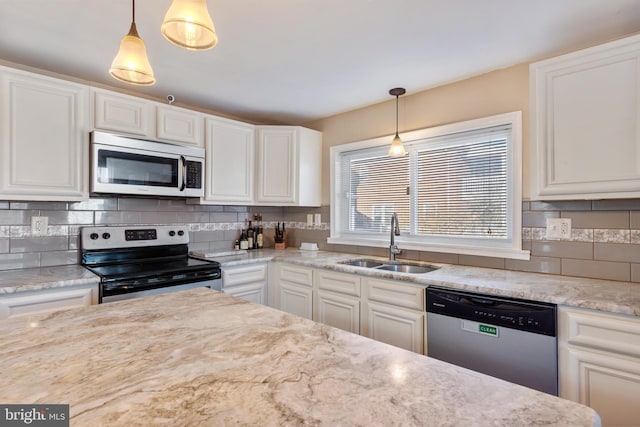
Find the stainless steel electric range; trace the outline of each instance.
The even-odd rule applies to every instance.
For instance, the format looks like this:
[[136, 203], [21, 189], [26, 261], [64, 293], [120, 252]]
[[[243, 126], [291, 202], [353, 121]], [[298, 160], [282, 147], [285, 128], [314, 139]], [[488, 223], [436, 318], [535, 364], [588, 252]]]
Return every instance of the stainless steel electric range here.
[[188, 256], [189, 235], [186, 226], [163, 226], [105, 226], [85, 227], [81, 228], [81, 264], [100, 277], [100, 303], [122, 300], [198, 287], [207, 287], [221, 291], [221, 271], [219, 262], [196, 259]]

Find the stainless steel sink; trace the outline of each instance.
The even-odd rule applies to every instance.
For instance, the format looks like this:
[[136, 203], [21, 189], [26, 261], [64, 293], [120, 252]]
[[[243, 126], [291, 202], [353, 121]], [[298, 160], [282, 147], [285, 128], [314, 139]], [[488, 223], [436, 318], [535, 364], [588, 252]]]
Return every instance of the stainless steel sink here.
[[353, 260], [338, 262], [341, 264], [359, 267], [371, 268], [375, 268], [383, 265], [383, 263], [376, 260], [361, 259], [357, 260]]
[[413, 274], [421, 274], [436, 270], [438, 267], [402, 262], [390, 262], [386, 263], [378, 260], [364, 259], [359, 259], [355, 260], [340, 261], [339, 264], [380, 270]]
[[406, 273], [413, 274], [421, 274], [426, 273], [432, 271], [436, 269], [435, 267], [407, 264], [399, 263], [400, 264], [381, 265], [375, 269], [389, 271]]

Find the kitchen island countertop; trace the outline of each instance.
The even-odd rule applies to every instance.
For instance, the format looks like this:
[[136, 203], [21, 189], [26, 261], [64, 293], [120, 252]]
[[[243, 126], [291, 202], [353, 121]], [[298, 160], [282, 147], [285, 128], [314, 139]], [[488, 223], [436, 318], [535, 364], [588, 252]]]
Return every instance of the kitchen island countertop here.
[[599, 415], [587, 407], [362, 337], [203, 288], [40, 315], [34, 328], [18, 318], [0, 324], [0, 373], [3, 385], [0, 391], [0, 403], [63, 403], [70, 404], [71, 426], [97, 425], [353, 425], [508, 426], [548, 425], [599, 426]]

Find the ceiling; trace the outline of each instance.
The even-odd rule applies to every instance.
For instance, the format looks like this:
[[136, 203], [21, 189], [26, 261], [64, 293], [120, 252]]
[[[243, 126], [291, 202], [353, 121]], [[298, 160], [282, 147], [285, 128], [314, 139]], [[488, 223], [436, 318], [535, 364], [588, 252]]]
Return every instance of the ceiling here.
[[136, 5], [136, 23], [139, 34], [144, 41], [157, 83], [150, 87], [137, 87], [118, 82], [109, 76], [108, 69], [131, 22], [131, 0], [0, 0], [0, 59], [46, 70], [163, 99], [169, 94], [176, 96], [176, 103], [211, 110], [259, 123], [299, 124], [387, 100], [389, 88], [403, 86], [409, 94], [504, 67], [578, 49], [640, 31], [640, 0], [211, 0], [207, 1], [219, 38], [219, 44], [212, 50], [193, 52], [176, 47], [163, 38], [159, 29], [171, 0], [137, 0]]

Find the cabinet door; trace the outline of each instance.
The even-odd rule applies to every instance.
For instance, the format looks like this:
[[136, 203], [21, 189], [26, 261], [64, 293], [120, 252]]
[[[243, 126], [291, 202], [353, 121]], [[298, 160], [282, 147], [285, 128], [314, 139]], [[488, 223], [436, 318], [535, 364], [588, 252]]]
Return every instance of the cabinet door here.
[[251, 302], [262, 304], [266, 304], [267, 276], [267, 265], [263, 263], [236, 267], [224, 267], [222, 270], [222, 289], [225, 293], [239, 297]]
[[640, 35], [627, 38], [532, 64], [530, 70], [531, 87], [532, 139], [531, 162], [532, 198], [546, 200], [624, 198], [640, 196], [640, 89], [640, 74], [637, 67], [640, 62]]
[[88, 114], [89, 89], [85, 86], [30, 73], [0, 68], [0, 166], [0, 192], [5, 199], [29, 200], [82, 200], [88, 198]]
[[362, 335], [389, 344], [422, 354], [424, 354], [424, 312], [411, 310], [371, 301], [365, 303], [365, 313], [363, 322]]
[[640, 358], [627, 357], [610, 353], [564, 344], [560, 348], [560, 396], [575, 401], [591, 407], [601, 416], [603, 426], [640, 426], [640, 407], [637, 400], [640, 395]]
[[290, 127], [259, 127], [258, 132], [258, 179], [257, 202], [262, 203], [295, 204], [296, 200], [296, 177], [298, 172], [297, 167], [297, 148], [298, 132], [296, 128]]
[[591, 310], [566, 307], [558, 307], [559, 389], [560, 396], [593, 407], [600, 415], [604, 425], [640, 425], [640, 408], [637, 404], [637, 398], [640, 394], [640, 320], [634, 316], [618, 315]]
[[250, 302], [258, 304], [266, 305], [265, 294], [265, 290], [264, 283], [258, 282], [244, 285], [228, 287], [223, 287], [223, 292], [230, 295], [235, 296]]
[[314, 320], [318, 322], [350, 332], [360, 334], [360, 298], [352, 296], [339, 294], [322, 290], [318, 290], [315, 301], [316, 303], [316, 310], [314, 310]]
[[58, 310], [92, 305], [98, 303], [98, 285], [82, 288], [58, 290], [45, 290], [33, 293], [31, 292], [23, 294], [13, 294], [9, 296], [0, 297], [0, 319], [5, 319], [21, 317], [27, 317], [31, 315], [53, 312]]
[[204, 202], [210, 202], [230, 204], [254, 204], [254, 154], [255, 150], [254, 127], [251, 125], [235, 121], [218, 118], [208, 117], [206, 121], [206, 181]]
[[150, 138], [154, 138], [153, 131], [154, 127], [153, 102], [138, 98], [113, 92], [92, 89], [94, 112], [94, 128], [99, 129], [124, 133], [136, 135]]
[[302, 317], [309, 319], [312, 319], [312, 288], [280, 280], [279, 289], [280, 296], [279, 301], [281, 310]]
[[160, 104], [156, 106], [156, 137], [161, 140], [165, 140], [171, 142], [176, 142], [199, 147], [204, 146], [203, 135], [204, 124], [202, 115], [196, 111], [192, 111], [173, 106]]

